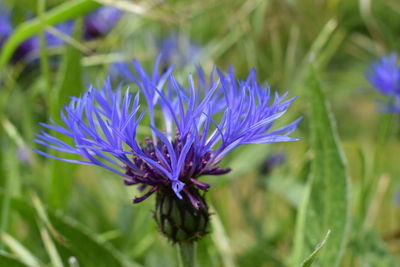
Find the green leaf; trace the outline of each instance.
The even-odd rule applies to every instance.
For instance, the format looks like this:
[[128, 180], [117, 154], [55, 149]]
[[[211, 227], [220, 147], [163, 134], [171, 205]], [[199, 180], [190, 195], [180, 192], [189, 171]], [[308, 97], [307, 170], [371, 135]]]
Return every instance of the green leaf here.
[[[53, 25], [84, 14], [100, 6], [101, 5], [92, 0], [75, 0], [73, 1], [68, 1], [47, 12], [43, 16], [43, 23], [46, 25]], [[5, 43], [2, 49], [0, 57], [0, 72], [1, 74], [1, 69], [5, 66], [15, 50], [22, 41], [36, 34], [40, 31], [41, 27], [41, 22], [37, 17], [24, 23], [19, 26], [11, 36]]]
[[343, 157], [335, 131], [333, 117], [329, 111], [313, 69], [312, 68], [309, 80], [309, 84], [311, 91], [311, 144], [314, 155], [312, 166], [311, 174], [308, 179], [306, 188], [301, 206], [298, 213], [294, 245], [293, 266], [299, 266], [302, 259], [306, 258], [314, 249], [314, 247], [328, 230], [331, 229], [330, 239], [326, 246], [326, 249], [322, 251], [317, 265], [326, 267], [339, 265], [343, 252], [347, 237], [349, 225], [349, 181], [347, 172]]
[[60, 217], [50, 213], [50, 219], [55, 229], [64, 236], [66, 245], [65, 249], [78, 260], [79, 264], [83, 266], [130, 266], [134, 264], [128, 264], [123, 260], [121, 255], [116, 250], [106, 243], [101, 243], [91, 234], [80, 225], [70, 218]]
[[268, 155], [269, 150], [271, 150], [271, 146], [263, 145], [259, 145], [255, 146], [246, 146], [238, 148], [235, 152], [225, 158], [223, 162], [224, 166], [228, 166], [233, 170], [226, 174], [215, 182], [222, 184], [220, 185], [225, 184], [230, 181], [245, 174], [261, 165], [265, 158], [264, 156], [255, 157], [254, 155]]
[[49, 233], [45, 227], [41, 226], [40, 228], [41, 238], [42, 236], [42, 241], [45, 247], [45, 249], [49, 256], [53, 267], [63, 267], [62, 260], [52, 239], [49, 234]]
[[21, 262], [17, 259], [10, 255], [2, 251], [0, 251], [0, 266], [15, 267], [26, 267], [26, 265]]
[[[82, 75], [82, 67], [80, 63], [82, 54], [76, 47], [69, 45], [63, 57], [63, 61], [59, 73], [59, 81], [53, 90], [52, 99], [48, 99], [51, 111], [50, 113], [52, 118], [58, 123], [63, 123], [58, 113], [63, 104], [69, 102], [69, 97], [73, 96], [77, 96], [81, 93], [83, 88]], [[54, 208], [63, 208], [67, 203], [74, 179], [74, 174], [77, 166], [73, 164], [64, 164], [63, 162], [54, 160], [50, 162], [50, 190], [49, 203]], [[74, 38], [80, 40], [82, 25], [82, 20], [77, 20], [75, 25]], [[55, 131], [53, 135], [61, 140], [65, 141], [66, 137]], [[55, 155], [61, 157], [62, 153], [57, 151]]]
[[304, 260], [301, 266], [304, 267], [308, 267], [312, 265], [312, 264], [315, 260], [322, 248], [324, 247], [331, 232], [329, 229], [324, 239], [312, 253], [308, 258]]
[[30, 266], [42, 266], [43, 264], [26, 248], [17, 240], [11, 236], [5, 233], [2, 233], [1, 237], [4, 242], [14, 254], [18, 256], [19, 259], [27, 265]]
[[362, 266], [366, 266], [393, 267], [399, 266], [394, 256], [390, 254], [386, 245], [374, 231], [368, 230], [364, 230], [360, 231], [352, 231], [358, 234], [353, 237], [351, 244], [358, 262], [360, 262]]
[[225, 231], [224, 226], [216, 210], [211, 205], [210, 208], [212, 211], [213, 216], [211, 218], [211, 223], [213, 231], [212, 232], [212, 238], [216, 247], [222, 258], [223, 263], [224, 266], [231, 267], [235, 266], [234, 258], [233, 255], [229, 240]]
[[[53, 115], [58, 115], [59, 109], [63, 104], [69, 102], [71, 96], [77, 96], [81, 93], [83, 88], [82, 71], [81, 60], [82, 56], [82, 52], [76, 47], [72, 45], [68, 45], [65, 52], [63, 56], [63, 61], [59, 73], [59, 83], [55, 86], [54, 91], [56, 92], [54, 100], [54, 104], [53, 111], [58, 114], [50, 114]], [[82, 34], [82, 20], [76, 20], [74, 30], [73, 36], [75, 41], [79, 42], [81, 38]]]
[[[119, 252], [107, 243], [101, 243], [94, 235], [79, 224], [70, 218], [57, 215], [48, 210], [45, 217], [43, 213], [38, 215], [38, 211], [42, 213], [42, 211], [36, 210], [31, 204], [23, 200], [15, 198], [11, 198], [11, 206], [12, 210], [19, 213], [26, 223], [30, 225], [30, 229], [35, 228], [36, 218], [40, 217], [40, 222], [45, 225], [56, 242], [55, 242], [57, 250], [61, 257], [64, 264], [67, 265], [68, 260], [71, 256], [75, 257], [81, 266], [140, 266], [132, 261], [127, 262]], [[4, 201], [4, 193], [0, 193], [0, 202]], [[53, 229], [49, 229], [49, 225], [46, 220], [50, 222]], [[38, 241], [37, 246], [42, 246], [42, 244]], [[57, 235], [53, 235], [56, 231]], [[7, 265], [0, 265], [1, 266], [9, 266]]]

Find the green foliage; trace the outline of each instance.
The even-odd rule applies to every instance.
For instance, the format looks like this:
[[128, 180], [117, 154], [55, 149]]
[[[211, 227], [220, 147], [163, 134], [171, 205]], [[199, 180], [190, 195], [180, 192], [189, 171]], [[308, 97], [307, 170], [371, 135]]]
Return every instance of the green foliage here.
[[[109, 245], [103, 243], [86, 229], [71, 219], [51, 213], [47, 213], [41, 203], [34, 199], [35, 208], [28, 203], [22, 200], [13, 198], [11, 201], [11, 206], [13, 210], [19, 213], [24, 222], [28, 224], [30, 229], [33, 230], [38, 226], [46, 248], [48, 248], [48, 253], [49, 257], [55, 266], [59, 266], [59, 263], [54, 264], [54, 262], [60, 262], [61, 258], [64, 263], [68, 262], [69, 257], [74, 256], [80, 264], [86, 266], [90, 265], [101, 266], [134, 266], [134, 263], [125, 263], [123, 257]], [[32, 258], [31, 253], [18, 253], [19, 256], [26, 256], [20, 260], [26, 262], [32, 262], [32, 260], [27, 260], [26, 257]], [[1, 195], [1, 204], [4, 200], [4, 195]], [[10, 241], [6, 244], [10, 247]], [[38, 242], [35, 246], [41, 246]], [[40, 218], [39, 221], [35, 218]]]
[[385, 244], [380, 239], [377, 234], [372, 231], [364, 230], [358, 237], [354, 243], [350, 244], [358, 253], [357, 257], [361, 260], [363, 266], [372, 266], [393, 267], [398, 266], [398, 263], [391, 253], [388, 250]]
[[0, 252], [0, 263], [2, 266], [17, 267], [22, 267], [26, 266], [26, 265], [12, 256], [6, 253], [2, 252]]
[[315, 261], [318, 255], [325, 245], [328, 239], [330, 234], [330, 230], [329, 229], [323, 241], [318, 246], [311, 254], [309, 257], [302, 262], [301, 267], [307, 267], [311, 266], [314, 261]]
[[[79, 95], [83, 88], [82, 73], [81, 60], [82, 56], [82, 52], [74, 46], [68, 46], [63, 56], [59, 72], [59, 77], [55, 87], [51, 92], [50, 110], [49, 112], [52, 118], [55, 118], [56, 123], [62, 123], [62, 122], [58, 115], [59, 109], [63, 104], [68, 102], [69, 97], [72, 95]], [[76, 167], [75, 165], [64, 164], [58, 161], [52, 161], [50, 168], [50, 197], [49, 201], [51, 206], [56, 207], [64, 207], [68, 199], [74, 179], [71, 175], [74, 171]], [[78, 23], [75, 24], [73, 37], [77, 40], [80, 41], [82, 33], [82, 20], [78, 20]], [[62, 134], [58, 134], [58, 138], [64, 138]], [[57, 154], [61, 156], [61, 152]]]
[[329, 242], [326, 246], [326, 248], [321, 254], [318, 262], [319, 266], [338, 266], [342, 257], [347, 237], [350, 219], [349, 206], [349, 184], [347, 172], [343, 157], [343, 153], [339, 146], [334, 127], [333, 117], [329, 112], [314, 70], [312, 68], [310, 76], [311, 120], [311, 133], [313, 156], [313, 165], [298, 217], [295, 240], [294, 266], [298, 265], [300, 260], [311, 253], [317, 241], [324, 233], [330, 229], [332, 231]]

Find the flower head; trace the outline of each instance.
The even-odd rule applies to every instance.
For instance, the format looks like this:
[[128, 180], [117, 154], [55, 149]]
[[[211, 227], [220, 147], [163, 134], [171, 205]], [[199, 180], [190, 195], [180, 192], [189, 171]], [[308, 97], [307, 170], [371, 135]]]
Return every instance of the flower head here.
[[373, 62], [371, 65], [371, 69], [366, 75], [367, 78], [372, 85], [389, 100], [389, 105], [385, 105], [385, 109], [392, 112], [396, 112], [400, 111], [400, 68], [397, 62], [397, 54], [395, 53], [390, 54], [390, 55], [382, 57], [379, 62]]
[[103, 36], [109, 32], [119, 20], [123, 12], [117, 8], [104, 6], [99, 8], [90, 14], [85, 18], [84, 27], [84, 37], [86, 40], [93, 39], [98, 37]]
[[[210, 185], [197, 181], [201, 175], [218, 175], [226, 173], [230, 170], [220, 168], [219, 164], [225, 155], [240, 145], [292, 141], [298, 140], [289, 136], [295, 129], [300, 119], [282, 128], [271, 130], [274, 121], [283, 115], [295, 98], [285, 100], [287, 93], [280, 97], [277, 93], [272, 95], [268, 85], [261, 86], [256, 80], [256, 72], [252, 70], [246, 80], [237, 80], [231, 67], [229, 74], [216, 70], [218, 79], [215, 79], [213, 70], [207, 83], [201, 68], [197, 70], [198, 82], [189, 74], [188, 87], [184, 87], [176, 81], [172, 73], [172, 67], [160, 75], [157, 70], [160, 60], [159, 56], [151, 76], [144, 71], [138, 61], [134, 60], [136, 75], [123, 68], [122, 70], [133, 82], [139, 90], [135, 95], [128, 88], [123, 94], [120, 87], [114, 92], [108, 79], [103, 88], [97, 89], [91, 86], [80, 98], [73, 97], [60, 113], [64, 126], [59, 125], [51, 120], [51, 124], [40, 124], [46, 128], [56, 131], [68, 137], [71, 142], [67, 143], [43, 131], [36, 136], [35, 142], [62, 152], [81, 155], [86, 160], [73, 160], [66, 158], [57, 158], [41, 151], [35, 150], [40, 154], [64, 161], [85, 164], [99, 165], [124, 177], [125, 185], [139, 185], [139, 189], [151, 188], [142, 196], [134, 199], [135, 203], [142, 201], [156, 191], [169, 190], [179, 198], [183, 196], [189, 200], [195, 208], [201, 208], [203, 204], [193, 193], [193, 189], [206, 191]], [[145, 114], [149, 122], [150, 137], [146, 138], [142, 142], [138, 140], [138, 127], [147, 124], [143, 122]], [[140, 107], [140, 95], [144, 96], [148, 108]], [[161, 119], [155, 114], [162, 114]]]

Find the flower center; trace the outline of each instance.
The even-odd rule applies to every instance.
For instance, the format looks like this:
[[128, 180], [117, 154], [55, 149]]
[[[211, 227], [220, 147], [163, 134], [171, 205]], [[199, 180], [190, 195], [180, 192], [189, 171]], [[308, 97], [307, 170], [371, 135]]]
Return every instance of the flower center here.
[[[146, 137], [144, 141], [140, 143], [141, 148], [147, 160], [137, 154], [132, 157], [134, 163], [141, 172], [139, 172], [133, 168], [126, 166], [126, 175], [129, 177], [124, 180], [126, 185], [133, 185], [140, 184], [139, 191], [143, 190], [148, 186], [152, 187], [146, 194], [141, 197], [133, 199], [135, 203], [141, 202], [157, 190], [167, 188], [172, 191], [171, 187], [172, 181], [164, 172], [170, 173], [173, 168], [170, 153], [166, 145], [161, 142], [155, 144], [150, 138]], [[203, 175], [219, 175], [228, 173], [231, 169], [222, 169], [218, 166], [210, 166], [209, 162], [213, 152], [207, 152], [202, 155], [197, 154], [193, 143], [185, 158], [179, 174], [179, 181], [185, 184], [182, 191], [191, 198], [188, 188], [197, 188], [206, 192], [210, 185], [198, 181], [197, 178]], [[172, 143], [174, 158], [178, 159], [181, 153], [183, 147], [181, 138], [178, 134]], [[157, 163], [157, 168], [154, 163]]]

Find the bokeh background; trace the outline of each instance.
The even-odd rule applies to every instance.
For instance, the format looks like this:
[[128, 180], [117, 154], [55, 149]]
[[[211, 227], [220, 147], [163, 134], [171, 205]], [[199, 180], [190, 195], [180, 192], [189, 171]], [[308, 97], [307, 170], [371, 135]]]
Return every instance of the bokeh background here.
[[[333, 117], [350, 178], [350, 210], [351, 224], [340, 266], [395, 266], [400, 257], [400, 171], [399, 162], [400, 142], [399, 116], [379, 113], [377, 102], [381, 97], [365, 78], [371, 62], [386, 54], [400, 50], [400, 2], [396, 0], [297, 0], [111, 1], [73, 1], [69, 3], [92, 2], [79, 12], [74, 11], [74, 25], [69, 33], [54, 25], [39, 25], [46, 31], [45, 38], [57, 37], [61, 41], [44, 49], [39, 48], [21, 59], [13, 59], [0, 67], [0, 128], [1, 246], [1, 266], [19, 266], [19, 262], [33, 266], [78, 266], [74, 259], [82, 266], [177, 266], [176, 250], [157, 230], [152, 217], [155, 199], [151, 198], [137, 205], [131, 204], [136, 188], [124, 186], [121, 177], [97, 167], [74, 165], [45, 158], [30, 150], [39, 146], [31, 141], [39, 130], [39, 122], [48, 122], [48, 117], [59, 118], [58, 111], [70, 96], [77, 96], [85, 90], [87, 84], [101, 84], [109, 76], [115, 86], [121, 83], [137, 90], [115, 67], [114, 63], [131, 63], [135, 57], [150, 71], [160, 52], [168, 56], [163, 64], [176, 64], [175, 74], [182, 83], [187, 82], [187, 74], [194, 71], [197, 63], [208, 73], [214, 65], [225, 70], [233, 65], [237, 77], [245, 78], [253, 67], [260, 82], [267, 81], [273, 90], [299, 96], [280, 123], [290, 122], [300, 116], [305, 116], [292, 136], [302, 139], [293, 143], [244, 146], [231, 153], [221, 165], [232, 168], [232, 172], [224, 176], [203, 178], [213, 186], [206, 197], [213, 211], [211, 232], [197, 244], [199, 266], [290, 266], [296, 220], [314, 154], [310, 149], [310, 108], [309, 67], [313, 64]], [[0, 1], [0, 8], [7, 11], [14, 27], [14, 33], [23, 35], [23, 27], [70, 2], [54, 0]], [[81, 37], [85, 22], [98, 5], [107, 5], [120, 10], [121, 15], [107, 31], [89, 39]], [[148, 129], [144, 127], [139, 130], [142, 137], [148, 135]], [[4, 43], [0, 50], [3, 58]]]

